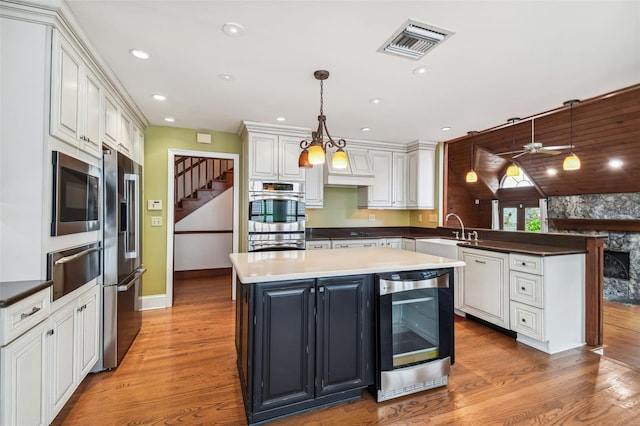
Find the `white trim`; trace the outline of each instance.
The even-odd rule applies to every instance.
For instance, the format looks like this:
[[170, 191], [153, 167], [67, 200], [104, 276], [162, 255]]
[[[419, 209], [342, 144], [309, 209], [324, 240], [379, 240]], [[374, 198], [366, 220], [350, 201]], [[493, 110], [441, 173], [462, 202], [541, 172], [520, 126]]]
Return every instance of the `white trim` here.
[[168, 307], [165, 302], [166, 302], [166, 297], [163, 293], [158, 295], [153, 295], [143, 296], [139, 297], [138, 301], [138, 305], [141, 311], [148, 310], [163, 309]]
[[166, 262], [166, 279], [165, 306], [169, 307], [173, 306], [173, 269], [174, 247], [173, 241], [174, 225], [174, 211], [173, 207], [174, 189], [174, 165], [176, 156], [191, 156], [198, 157], [232, 159], [234, 163], [233, 202], [233, 219], [232, 250], [233, 254], [238, 252], [239, 229], [239, 185], [240, 173], [238, 173], [240, 154], [203, 151], [170, 149], [169, 148], [168, 152], [167, 203], [167, 239]]
[[438, 210], [438, 226], [442, 228], [444, 221], [444, 206], [445, 202], [444, 197], [444, 175], [445, 171], [444, 162], [444, 144], [442, 144], [438, 153]]

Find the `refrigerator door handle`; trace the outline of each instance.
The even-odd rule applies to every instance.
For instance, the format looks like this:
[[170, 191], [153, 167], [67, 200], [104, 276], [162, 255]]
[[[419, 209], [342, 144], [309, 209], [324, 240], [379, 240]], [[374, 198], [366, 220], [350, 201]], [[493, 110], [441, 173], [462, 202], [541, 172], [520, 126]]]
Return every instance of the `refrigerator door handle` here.
[[146, 271], [146, 269], [138, 269], [134, 274], [134, 276], [125, 284], [124, 284], [117, 286], [118, 293], [119, 292], [124, 292], [130, 289]]
[[122, 223], [126, 221], [125, 229], [123, 229], [125, 233], [125, 258], [138, 258], [139, 236], [139, 184], [138, 175], [126, 173], [124, 176], [126, 190], [125, 191], [125, 207], [121, 207], [123, 212], [127, 212], [122, 219]]

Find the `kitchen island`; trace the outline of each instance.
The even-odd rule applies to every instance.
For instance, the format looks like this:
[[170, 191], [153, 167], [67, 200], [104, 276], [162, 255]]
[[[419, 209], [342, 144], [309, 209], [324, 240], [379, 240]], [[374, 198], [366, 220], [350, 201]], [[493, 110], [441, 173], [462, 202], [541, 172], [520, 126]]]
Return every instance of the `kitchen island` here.
[[332, 250], [235, 253], [230, 256], [238, 281], [236, 303], [236, 344], [239, 375], [248, 423], [257, 423], [348, 400], [360, 398], [362, 390], [374, 383], [376, 342], [374, 336], [374, 284], [376, 273], [451, 269], [465, 264], [461, 261], [402, 250], [386, 248], [357, 248]]

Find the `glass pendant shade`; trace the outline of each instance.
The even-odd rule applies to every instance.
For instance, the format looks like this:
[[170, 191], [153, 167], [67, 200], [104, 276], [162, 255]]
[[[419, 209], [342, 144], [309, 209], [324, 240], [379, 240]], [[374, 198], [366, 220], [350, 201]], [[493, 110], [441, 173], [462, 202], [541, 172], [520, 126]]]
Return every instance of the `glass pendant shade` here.
[[306, 149], [301, 152], [301, 153], [299, 157], [298, 164], [299, 167], [304, 168], [312, 168], [313, 166], [309, 161], [309, 151]]
[[580, 169], [581, 165], [581, 163], [578, 157], [573, 152], [564, 159], [563, 165], [563, 169], [566, 170], [576, 170]]
[[475, 171], [474, 170], [470, 170], [466, 175], [466, 177], [465, 179], [467, 183], [472, 183], [477, 182], [477, 175]]
[[332, 161], [332, 167], [335, 169], [346, 169], [348, 165], [348, 160], [346, 152], [342, 149], [341, 148], [337, 150], [333, 156]]
[[520, 175], [520, 168], [516, 165], [512, 163], [508, 168], [506, 172], [506, 175], [510, 177], [515, 177]]
[[323, 147], [319, 145], [313, 145], [309, 147], [309, 152], [308, 157], [309, 163], [313, 165], [318, 164], [324, 164], [325, 160], [325, 153]]

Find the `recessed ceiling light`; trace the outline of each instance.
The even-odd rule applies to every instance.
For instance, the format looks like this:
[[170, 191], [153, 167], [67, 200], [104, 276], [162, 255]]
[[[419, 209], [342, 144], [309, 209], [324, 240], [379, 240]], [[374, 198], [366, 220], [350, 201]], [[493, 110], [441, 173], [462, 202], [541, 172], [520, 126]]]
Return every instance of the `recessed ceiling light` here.
[[132, 55], [137, 58], [142, 59], [148, 59], [150, 58], [150, 54], [142, 50], [138, 49], [132, 49], [128, 52]]
[[220, 73], [222, 74], [218, 74], [218, 77], [223, 80], [227, 81], [231, 81], [235, 79], [235, 78], [232, 74]]
[[159, 101], [163, 101], [167, 99], [166, 98], [164, 95], [158, 94], [154, 94], [153, 93], [152, 98]]
[[171, 117], [166, 117], [164, 120], [167, 122], [175, 122], [175, 118]]
[[363, 132], [368, 132], [372, 129], [368, 127], [362, 127], [361, 130]]
[[551, 176], [555, 176], [557, 174], [557, 170], [553, 168], [547, 168], [547, 174]]
[[369, 101], [372, 104], [376, 104], [376, 105], [381, 103], [384, 100], [381, 98], [374, 98]]
[[276, 121], [282, 122], [286, 121], [286, 118], [281, 116], [279, 117], [278, 118], [277, 116]]
[[233, 37], [238, 37], [244, 35], [244, 29], [240, 24], [234, 23], [225, 23], [222, 27], [222, 31], [227, 35]]
[[451, 127], [449, 126], [445, 126], [440, 129], [443, 131], [447, 131], [451, 130]]
[[618, 169], [622, 167], [623, 166], [623, 162], [621, 160], [617, 159], [613, 159], [609, 161], [609, 166], [614, 169]]
[[428, 66], [423, 66], [414, 69], [413, 72], [416, 75], [422, 75], [426, 74], [429, 68]]

